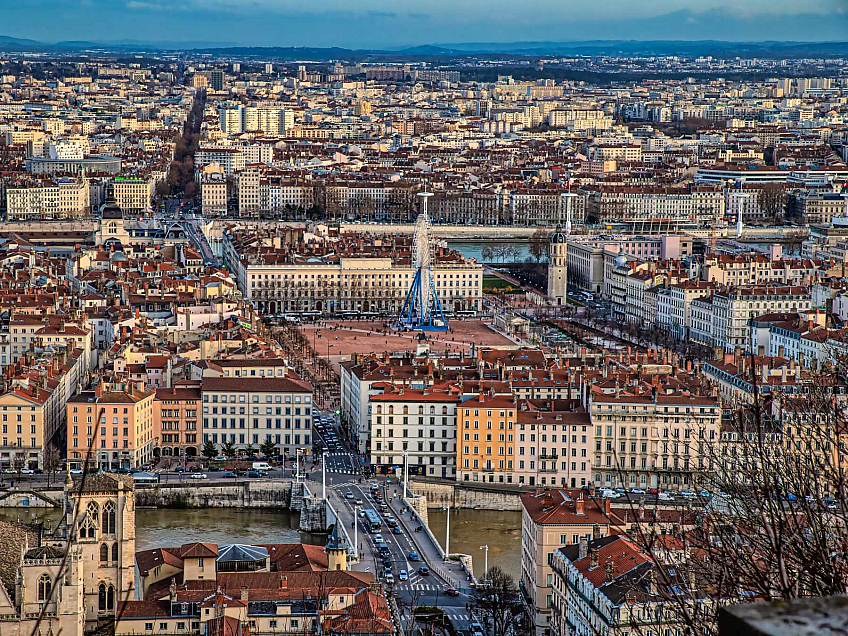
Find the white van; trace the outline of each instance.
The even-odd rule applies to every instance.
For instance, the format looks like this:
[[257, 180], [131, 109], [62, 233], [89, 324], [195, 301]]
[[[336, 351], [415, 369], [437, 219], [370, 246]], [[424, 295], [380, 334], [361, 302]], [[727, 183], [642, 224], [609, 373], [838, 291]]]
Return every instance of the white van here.
[[271, 466], [266, 462], [260, 462], [253, 462], [252, 466], [253, 470], [266, 472], [271, 470]]

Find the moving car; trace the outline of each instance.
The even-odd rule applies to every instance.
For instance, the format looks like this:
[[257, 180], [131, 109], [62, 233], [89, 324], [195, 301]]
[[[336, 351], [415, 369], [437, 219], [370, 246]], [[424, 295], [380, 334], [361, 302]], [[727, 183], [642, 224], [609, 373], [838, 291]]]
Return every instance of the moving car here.
[[429, 576], [430, 574], [430, 570], [428, 566], [421, 566], [419, 569], [419, 573], [423, 576]]
[[347, 491], [346, 496], [345, 494], [346, 499], [351, 500], [353, 500], [355, 497], [352, 491]]
[[197, 480], [207, 479], [207, 475], [203, 473], [195, 473], [191, 475], [192, 480], [193, 479], [199, 479]]
[[444, 594], [448, 596], [453, 596], [451, 597], [459, 596], [460, 592], [455, 588], [451, 587], [444, 589]]
[[390, 571], [386, 573], [385, 578], [386, 583], [390, 585], [394, 583], [394, 579], [393, 575]]
[[250, 478], [260, 478], [264, 475], [260, 472], [255, 470], [251, 470], [247, 471], [247, 477]]
[[420, 558], [417, 552], [413, 551], [408, 554], [408, 560], [411, 561], [418, 561], [421, 559]]
[[391, 532], [396, 535], [402, 534], [402, 532], [399, 526], [396, 525], [391, 528]]
[[224, 478], [237, 478], [237, 474], [235, 472], [231, 471], [227, 471], [222, 474], [223, 479]]
[[398, 577], [400, 581], [404, 581], [408, 580], [408, 574], [406, 570], [402, 568], [399, 572]]

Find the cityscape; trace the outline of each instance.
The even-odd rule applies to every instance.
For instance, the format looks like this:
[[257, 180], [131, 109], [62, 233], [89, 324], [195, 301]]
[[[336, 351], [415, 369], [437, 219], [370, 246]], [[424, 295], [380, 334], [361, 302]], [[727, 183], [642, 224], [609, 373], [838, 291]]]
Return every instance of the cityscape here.
[[[573, 16], [546, 0], [521, 13], [505, 3], [395, 7], [380, 0], [303, 12], [276, 2], [84, 2], [41, 1], [8, 8], [0, 49], [0, 636], [724, 636], [845, 631], [848, 570], [848, 45], [844, 8], [825, 0], [803, 10], [754, 0], [748, 14], [715, 5], [575, 7]], [[40, 30], [41, 9], [58, 18]], [[429, 32], [440, 10], [445, 31]]]

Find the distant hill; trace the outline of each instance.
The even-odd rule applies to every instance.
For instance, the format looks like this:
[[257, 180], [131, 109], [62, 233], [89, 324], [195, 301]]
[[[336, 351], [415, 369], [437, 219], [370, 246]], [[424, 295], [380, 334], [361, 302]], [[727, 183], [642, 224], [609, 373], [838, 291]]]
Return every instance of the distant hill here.
[[327, 61], [332, 59], [361, 60], [387, 58], [393, 59], [437, 57], [458, 59], [479, 55], [535, 57], [554, 56], [676, 56], [695, 57], [700, 56], [784, 59], [848, 57], [848, 42], [733, 42], [709, 40], [697, 41], [660, 40], [656, 41], [610, 40], [517, 42], [495, 43], [491, 42], [431, 44], [408, 47], [395, 47], [384, 49], [353, 49], [338, 47], [258, 47], [212, 44], [200, 41], [146, 43], [139, 41], [98, 42], [73, 40], [51, 43], [0, 35], [0, 51], [13, 52], [41, 52], [101, 49], [112, 51], [150, 52], [176, 50], [188, 50], [215, 55], [252, 57], [266, 59]]

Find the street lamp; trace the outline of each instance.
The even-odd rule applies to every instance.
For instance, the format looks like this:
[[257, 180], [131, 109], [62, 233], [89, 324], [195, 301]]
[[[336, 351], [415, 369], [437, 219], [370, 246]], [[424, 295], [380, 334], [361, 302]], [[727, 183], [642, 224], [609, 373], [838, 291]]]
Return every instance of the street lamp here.
[[327, 497], [326, 496], [326, 464], [327, 452], [325, 449], [322, 454], [322, 499], [326, 501]]
[[403, 496], [404, 500], [406, 500], [407, 496], [408, 467], [408, 455], [407, 451], [403, 451], [404, 463], [404, 473], [403, 478], [404, 476], [403, 483], [404, 481]]
[[354, 548], [357, 559], [358, 562], [359, 558], [358, 535], [358, 511], [359, 505], [355, 503], [354, 508], [354, 520], [353, 518], [354, 526]]
[[487, 544], [479, 547], [480, 550], [484, 550], [484, 583], [487, 579], [488, 575], [488, 553], [489, 547]]

